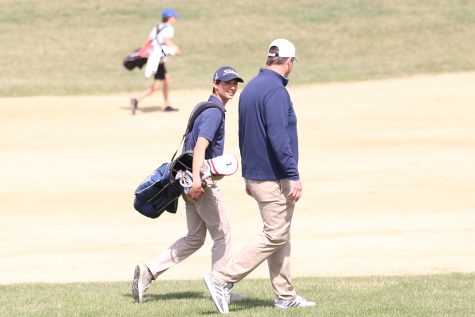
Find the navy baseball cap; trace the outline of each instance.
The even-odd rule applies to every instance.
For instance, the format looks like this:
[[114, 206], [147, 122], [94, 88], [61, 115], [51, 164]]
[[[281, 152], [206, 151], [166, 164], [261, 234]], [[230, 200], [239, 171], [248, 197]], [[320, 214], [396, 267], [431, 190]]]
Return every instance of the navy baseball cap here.
[[216, 71], [213, 78], [213, 81], [230, 81], [234, 79], [235, 79], [239, 82], [244, 82], [242, 78], [240, 76], [235, 69], [229, 66], [224, 66], [222, 67], [221, 67], [217, 70]]
[[170, 8], [167, 8], [162, 11], [162, 17], [166, 18], [167, 17], [173, 17], [178, 18], [179, 16], [179, 14], [174, 10]]

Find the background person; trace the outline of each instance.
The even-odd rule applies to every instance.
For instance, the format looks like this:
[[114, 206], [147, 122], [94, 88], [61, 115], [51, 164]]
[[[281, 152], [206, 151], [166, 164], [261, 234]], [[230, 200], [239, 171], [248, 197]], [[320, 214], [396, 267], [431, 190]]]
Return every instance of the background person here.
[[229, 313], [227, 296], [233, 284], [240, 281], [264, 261], [267, 260], [272, 287], [276, 298], [274, 304], [276, 308], [308, 307], [314, 306], [315, 302], [308, 301], [297, 294], [291, 279], [290, 268], [290, 228], [295, 205], [302, 195], [302, 187], [298, 170], [298, 151], [297, 118], [286, 86], [296, 58], [294, 45], [290, 41], [283, 39], [276, 39], [269, 45], [266, 69], [261, 69], [258, 75], [251, 80], [242, 91], [239, 102], [239, 144], [242, 160], [242, 174], [245, 180], [247, 194], [255, 199], [259, 207], [263, 223], [263, 231], [251, 242], [240, 251], [223, 268], [214, 270], [205, 276], [204, 281], [219, 312]]
[[132, 114], [135, 115], [139, 103], [145, 98], [160, 89], [161, 83], [163, 82], [162, 90], [165, 108], [164, 111], [177, 111], [177, 109], [170, 106], [169, 97], [170, 77], [165, 66], [167, 56], [172, 55], [180, 55], [181, 53], [180, 48], [171, 40], [174, 36], [174, 30], [173, 26], [176, 22], [179, 15], [175, 10], [169, 8], [162, 11], [162, 23], [152, 29], [146, 42], [152, 41], [152, 49], [147, 62], [146, 71], [146, 75], [154, 75], [154, 80], [151, 86], [135, 97], [130, 100]]
[[[211, 256], [212, 270], [219, 270], [231, 257], [231, 236], [230, 227], [226, 211], [223, 204], [219, 188], [213, 178], [205, 179], [207, 186], [203, 189], [200, 170], [204, 160], [223, 155], [225, 135], [225, 123], [223, 112], [228, 101], [234, 97], [238, 87], [238, 83], [243, 81], [234, 68], [225, 65], [216, 71], [213, 78], [213, 91], [208, 100], [219, 106], [222, 110], [215, 108], [209, 108], [200, 113], [196, 119], [184, 146], [184, 152], [193, 148], [193, 161], [192, 165], [193, 183], [188, 195], [182, 194], [185, 201], [188, 233], [173, 244], [159, 255], [147, 263], [137, 265], [135, 269], [132, 290], [135, 302], [142, 302], [145, 292], [153, 281], [172, 266], [179, 263], [201, 248], [205, 241], [208, 230], [214, 242]], [[236, 301], [244, 299], [235, 293], [229, 301]]]

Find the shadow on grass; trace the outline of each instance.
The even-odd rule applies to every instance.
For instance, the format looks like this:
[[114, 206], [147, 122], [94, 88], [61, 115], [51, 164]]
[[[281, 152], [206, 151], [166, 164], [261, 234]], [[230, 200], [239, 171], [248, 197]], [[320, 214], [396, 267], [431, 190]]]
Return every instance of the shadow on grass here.
[[[200, 299], [204, 297], [202, 292], [198, 292], [186, 291], [184, 292], [177, 292], [162, 294], [146, 294], [144, 298], [146, 302], [158, 301], [169, 300], [193, 299]], [[130, 294], [123, 294], [124, 297], [130, 298], [134, 297]]]
[[239, 311], [260, 307], [273, 307], [273, 304], [271, 300], [265, 300], [253, 298], [249, 298], [245, 300], [240, 302], [230, 303], [229, 308], [230, 312], [233, 311]]
[[[245, 300], [240, 302], [236, 302], [229, 304], [229, 311], [230, 313], [235, 312], [245, 311], [247, 310], [259, 308], [273, 308], [273, 304], [272, 301], [268, 300], [256, 299], [249, 298]], [[215, 310], [208, 310], [210, 311], [205, 311], [200, 314], [205, 315], [214, 314], [218, 312]], [[212, 303], [212, 299], [209, 299], [211, 303]]]
[[[175, 292], [163, 294], [147, 294], [145, 298], [145, 302], [150, 302], [171, 300], [194, 299], [208, 299], [212, 305], [214, 305], [210, 297], [202, 292], [184, 291], [186, 292]], [[261, 308], [272, 308], [273, 306], [271, 300], [265, 300], [253, 298], [248, 298], [245, 300], [240, 302], [236, 302], [229, 304], [229, 312], [236, 312], [243, 311], [260, 307]], [[203, 315], [207, 315], [212, 314], [217, 312], [214, 310], [211, 310], [202, 312]], [[129, 298], [133, 301], [131, 293], [126, 294], [122, 294], [123, 297]]]
[[187, 291], [185, 292], [176, 292], [164, 294], [148, 294], [146, 295], [147, 301], [169, 300], [191, 299], [199, 299], [203, 298], [203, 293], [201, 292], [197, 292]]

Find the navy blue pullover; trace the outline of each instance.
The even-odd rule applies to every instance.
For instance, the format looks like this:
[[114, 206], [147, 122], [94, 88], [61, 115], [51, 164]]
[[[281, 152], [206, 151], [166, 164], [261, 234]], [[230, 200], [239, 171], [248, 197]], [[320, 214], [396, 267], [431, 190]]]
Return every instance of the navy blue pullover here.
[[259, 74], [248, 83], [240, 95], [239, 106], [239, 144], [242, 162], [242, 176], [247, 179], [256, 180], [299, 179], [298, 166], [298, 149], [297, 118], [289, 95], [285, 87], [289, 81], [275, 71], [261, 68]]

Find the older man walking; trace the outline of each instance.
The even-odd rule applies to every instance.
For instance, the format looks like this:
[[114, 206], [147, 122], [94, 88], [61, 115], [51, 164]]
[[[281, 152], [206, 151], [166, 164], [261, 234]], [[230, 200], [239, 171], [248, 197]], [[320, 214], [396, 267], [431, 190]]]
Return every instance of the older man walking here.
[[277, 39], [270, 44], [265, 69], [261, 69], [258, 75], [251, 80], [241, 93], [239, 104], [239, 143], [242, 160], [242, 174], [245, 180], [247, 194], [253, 197], [258, 205], [263, 223], [263, 231], [237, 254], [227, 265], [206, 275], [204, 281], [219, 312], [229, 313], [228, 302], [229, 292], [233, 285], [241, 280], [267, 259], [272, 287], [276, 297], [274, 306], [281, 309], [314, 306], [316, 302], [308, 301], [297, 294], [291, 279], [290, 268], [290, 228], [295, 205], [302, 195], [302, 186], [298, 169], [298, 151], [297, 118], [288, 92], [285, 87], [296, 60], [295, 47], [291, 42], [285, 39]]

